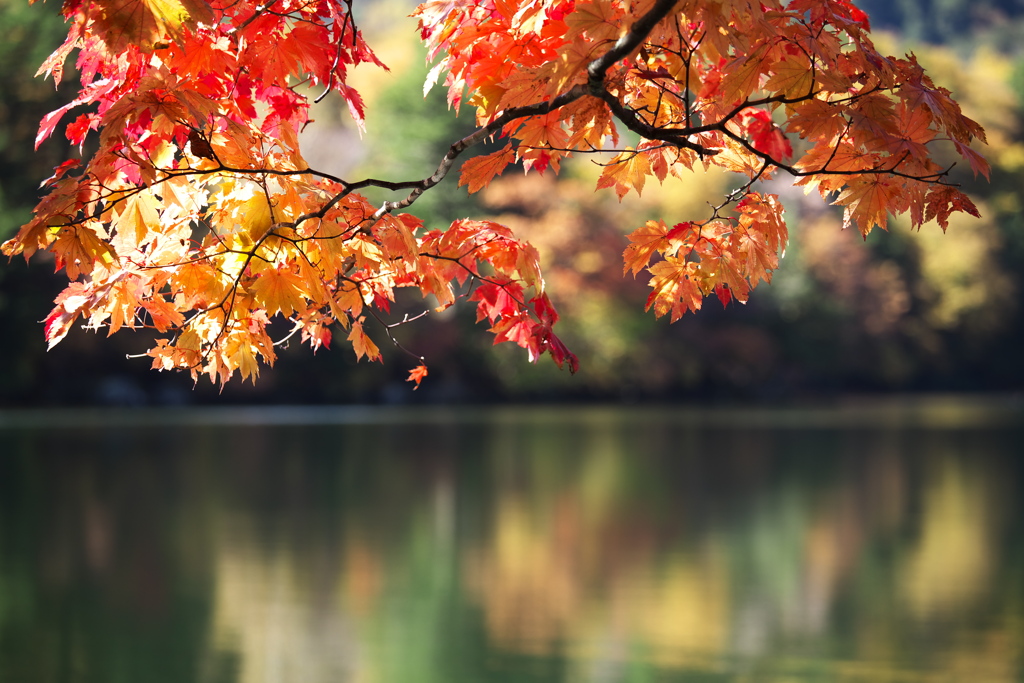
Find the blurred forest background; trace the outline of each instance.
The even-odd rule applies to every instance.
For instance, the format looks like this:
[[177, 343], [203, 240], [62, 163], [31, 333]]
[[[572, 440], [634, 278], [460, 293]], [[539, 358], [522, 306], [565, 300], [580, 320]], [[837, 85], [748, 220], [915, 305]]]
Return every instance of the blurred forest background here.
[[[126, 359], [150, 346], [146, 333], [123, 332], [110, 338], [77, 330], [47, 353], [41, 323], [67, 279], [42, 258], [0, 264], [0, 406], [115, 404], [391, 402], [542, 400], [679, 400], [758, 401], [801, 400], [857, 392], [1014, 392], [1024, 387], [1022, 288], [1024, 245], [1021, 189], [1024, 185], [1024, 15], [1023, 0], [858, 0], [871, 17], [877, 45], [889, 54], [915, 53], [937, 83], [951, 89], [967, 114], [986, 127], [990, 145], [983, 150], [993, 167], [991, 183], [975, 180], [967, 168], [954, 167], [953, 178], [968, 187], [984, 218], [954, 217], [947, 235], [934, 224], [915, 234], [901, 220], [863, 241], [855, 231], [841, 231], [841, 214], [781, 179], [767, 189], [785, 197], [792, 242], [772, 284], [759, 287], [745, 306], [707, 301], [705, 310], [671, 325], [642, 310], [648, 290], [645, 278], [621, 277], [625, 234], [652, 217], [674, 222], [703, 218], [708, 203], [730, 187], [724, 174], [695, 174], [689, 182], [647, 187], [641, 199], [593, 191], [600, 168], [587, 158], [565, 166], [560, 177], [509, 172], [481, 193], [469, 197], [452, 176], [412, 207], [432, 227], [443, 227], [456, 217], [492, 217], [531, 240], [540, 250], [552, 298], [562, 314], [561, 336], [582, 361], [578, 375], [561, 372], [546, 358], [531, 366], [522, 350], [507, 344], [495, 347], [472, 306], [456, 307], [395, 330], [403, 345], [426, 357], [431, 373], [417, 393], [403, 380], [416, 361], [389, 344], [381, 329], [368, 328], [386, 355], [385, 365], [358, 363], [344, 340], [315, 355], [295, 342], [253, 385], [236, 382], [224, 388], [152, 371], [146, 358]], [[424, 100], [421, 87], [426, 71], [407, 0], [357, 3], [360, 25], [392, 72], [357, 72], [356, 86], [368, 101], [367, 132], [361, 139], [340, 103], [325, 101], [315, 109], [303, 148], [312, 167], [353, 177], [412, 179], [430, 175], [449, 144], [471, 130], [471, 115], [454, 118], [438, 89]], [[40, 117], [74, 97], [73, 76], [56, 92], [51, 82], [33, 76], [38, 65], [61, 41], [66, 30], [54, 2], [29, 6], [25, 0], [0, 0], [0, 237], [5, 239], [28, 219], [39, 185], [57, 163], [80, 153], [56, 135], [36, 152], [31, 149]], [[396, 303], [395, 319], [422, 311], [429, 304], [416, 296]]]

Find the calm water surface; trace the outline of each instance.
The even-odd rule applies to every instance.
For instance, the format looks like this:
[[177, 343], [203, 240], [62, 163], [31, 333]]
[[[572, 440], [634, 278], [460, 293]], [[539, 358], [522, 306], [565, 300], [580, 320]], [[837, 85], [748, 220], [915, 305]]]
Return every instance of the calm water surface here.
[[304, 409], [161, 413], [0, 413], [0, 682], [173, 683], [610, 683], [794, 681], [1024, 681], [1024, 412], [1019, 404], [935, 402], [802, 411], [764, 410], [719, 412], [670, 409], [401, 410]]

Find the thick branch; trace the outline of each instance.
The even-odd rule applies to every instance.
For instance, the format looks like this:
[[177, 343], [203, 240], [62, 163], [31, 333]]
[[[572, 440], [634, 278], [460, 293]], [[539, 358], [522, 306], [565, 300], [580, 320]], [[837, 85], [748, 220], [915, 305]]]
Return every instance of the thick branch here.
[[588, 65], [588, 92], [605, 102], [614, 115], [630, 130], [648, 139], [665, 141], [676, 146], [690, 149], [702, 155], [712, 155], [716, 152], [689, 140], [689, 134], [656, 127], [645, 122], [633, 111], [622, 105], [618, 98], [611, 94], [605, 86], [606, 72], [615, 62], [626, 58], [643, 43], [657, 24], [671, 13], [679, 0], [658, 0], [652, 9], [631, 26], [629, 31], [619, 38], [610, 50]]
[[658, 23], [667, 16], [677, 4], [679, 0], [658, 0], [651, 10], [632, 25], [627, 33], [620, 37], [609, 51], [588, 65], [589, 85], [592, 94], [599, 96], [599, 92], [604, 91], [604, 78], [607, 71], [616, 61], [626, 58], [634, 50], [639, 47]]

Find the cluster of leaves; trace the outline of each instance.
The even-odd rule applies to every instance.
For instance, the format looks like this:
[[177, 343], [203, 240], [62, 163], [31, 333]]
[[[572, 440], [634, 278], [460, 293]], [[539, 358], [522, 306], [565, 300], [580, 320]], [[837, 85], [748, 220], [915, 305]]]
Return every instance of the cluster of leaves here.
[[[80, 319], [91, 329], [152, 328], [164, 335], [149, 352], [157, 369], [184, 369], [224, 382], [235, 373], [255, 378], [260, 363], [276, 359], [268, 325], [280, 313], [314, 349], [330, 344], [333, 323], [344, 326], [357, 356], [378, 359], [381, 353], [363, 329], [368, 315], [392, 329], [384, 317], [399, 288], [434, 296], [438, 310], [469, 298], [497, 337], [576, 370], [577, 360], [552, 331], [558, 317], [545, 291], [536, 251], [497, 223], [460, 219], [441, 231], [402, 211], [447, 175], [460, 155], [488, 138], [507, 142], [499, 151], [464, 162], [460, 182], [477, 192], [513, 163], [543, 173], [573, 154], [603, 154], [605, 166], [597, 187], [639, 193], [650, 176], [662, 183], [700, 166], [716, 165], [738, 173], [742, 183], [704, 218], [673, 225], [651, 220], [630, 235], [624, 271], [651, 274], [648, 308], [675, 320], [710, 296], [746, 301], [753, 286], [771, 279], [788, 240], [780, 201], [752, 187], [781, 169], [845, 208], [846, 222], [864, 233], [887, 224], [887, 212], [908, 213], [915, 227], [934, 218], [945, 228], [951, 211], [978, 212], [933, 157], [933, 146], [945, 144], [985, 175], [989, 167], [969, 145], [985, 134], [912, 58], [882, 57], [867, 38], [868, 18], [846, 0], [727, 1], [691, 0], [436, 0], [420, 5], [415, 14], [435, 65], [426, 87], [444, 79], [452, 107], [473, 106], [479, 129], [453, 145], [430, 176], [414, 180], [344, 179], [307, 167], [297, 139], [308, 120], [309, 90], [340, 93], [360, 126], [365, 114], [360, 96], [346, 83], [350, 68], [365, 63], [382, 66], [354, 26], [350, 3], [331, 0], [69, 0], [63, 10], [71, 25], [68, 39], [41, 68], [59, 82], [66, 57], [77, 48], [82, 87], [78, 98], [44, 118], [36, 144], [51, 135], [70, 108], [95, 105], [64, 128], [68, 139], [79, 146], [96, 130], [98, 150], [83, 168], [75, 159], [58, 166], [32, 220], [2, 248], [9, 256], [49, 249], [72, 281], [45, 323], [51, 347]], [[373, 186], [396, 192], [400, 198], [374, 206], [359, 192]], [[409, 377], [418, 383], [427, 372], [422, 361]], [[621, 126], [636, 143], [619, 148]]]

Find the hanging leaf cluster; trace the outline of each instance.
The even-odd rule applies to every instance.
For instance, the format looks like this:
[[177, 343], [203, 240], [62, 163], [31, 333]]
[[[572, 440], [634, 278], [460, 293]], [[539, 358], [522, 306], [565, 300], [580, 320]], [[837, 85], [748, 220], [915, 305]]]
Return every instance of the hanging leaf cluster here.
[[[444, 87], [453, 110], [471, 109], [479, 129], [453, 145], [427, 177], [408, 179], [341, 178], [309, 167], [299, 148], [299, 133], [309, 122], [309, 93], [338, 94], [360, 127], [368, 112], [348, 80], [353, 68], [383, 68], [355, 24], [349, 0], [66, 0], [69, 37], [39, 69], [59, 83], [66, 61], [75, 53], [82, 86], [78, 98], [43, 118], [36, 145], [58, 130], [79, 147], [89, 138], [97, 150], [87, 161], [69, 160], [56, 168], [30, 222], [2, 247], [8, 257], [50, 250], [71, 281], [46, 320], [45, 335], [52, 347], [77, 323], [91, 329], [152, 328], [159, 336], [148, 354], [158, 369], [182, 369], [223, 383], [236, 374], [252, 379], [276, 357], [270, 322], [279, 317], [314, 350], [329, 345], [339, 325], [357, 356], [378, 361], [382, 353], [367, 331], [372, 322], [390, 336], [389, 311], [399, 288], [418, 290], [438, 311], [466, 298], [495, 336], [576, 371], [578, 361], [553, 331], [558, 318], [544, 285], [537, 251], [500, 224], [466, 217], [446, 226], [428, 226], [406, 210], [462, 161], [459, 183], [475, 193], [511, 167], [554, 173], [571, 156], [593, 154], [603, 167], [597, 186], [623, 198], [650, 183], [680, 183], [692, 170], [717, 166], [737, 173], [737, 187], [702, 216], [681, 216], [677, 224], [639, 218], [624, 251], [624, 272], [650, 276], [649, 309], [674, 321], [709, 297], [745, 302], [756, 285], [770, 281], [788, 242], [782, 203], [757, 184], [783, 172], [845, 210], [845, 223], [865, 234], [906, 212], [914, 227], [935, 219], [944, 230], [953, 211], [978, 212], [936, 157], [953, 154], [987, 177], [988, 165], [970, 145], [985, 138], [982, 128], [964, 115], [948, 91], [934, 84], [913, 57], [885, 57], [871, 44], [868, 17], [847, 0], [431, 0], [414, 13], [433, 66], [425, 87]], [[374, 205], [362, 193], [370, 187], [393, 191], [393, 199]], [[500, 142], [497, 152], [473, 157], [473, 149], [486, 139]], [[428, 372], [420, 358], [409, 379], [418, 385]]]

